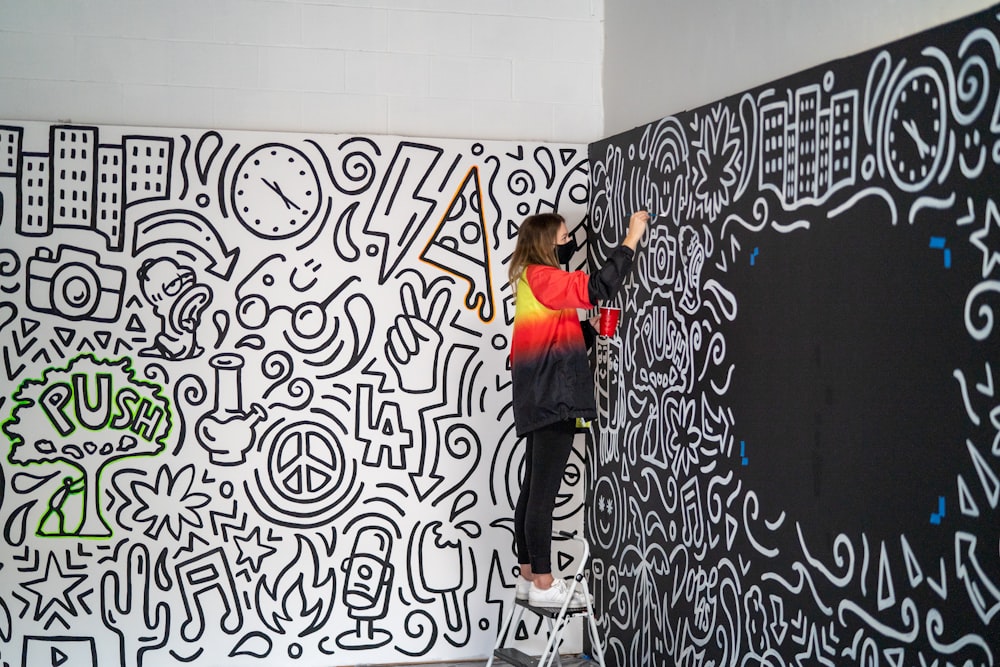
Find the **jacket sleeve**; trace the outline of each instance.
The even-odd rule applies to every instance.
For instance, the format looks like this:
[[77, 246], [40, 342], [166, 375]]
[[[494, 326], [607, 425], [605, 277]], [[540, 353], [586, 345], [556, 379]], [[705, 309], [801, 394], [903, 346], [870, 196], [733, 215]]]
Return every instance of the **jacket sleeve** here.
[[620, 289], [631, 267], [635, 252], [626, 246], [619, 246], [612, 253], [608, 260], [602, 268], [590, 276], [587, 287], [590, 303], [596, 305], [602, 301], [611, 299]]
[[581, 327], [586, 347], [589, 351], [593, 346], [593, 345], [596, 340], [598, 333], [594, 326], [591, 323], [589, 319], [581, 320]]
[[568, 272], [556, 267], [541, 265], [532, 265], [528, 267], [526, 277], [532, 292], [537, 300], [546, 307], [553, 310], [561, 310], [569, 308], [590, 308], [594, 305], [588, 301], [588, 275], [581, 271]]

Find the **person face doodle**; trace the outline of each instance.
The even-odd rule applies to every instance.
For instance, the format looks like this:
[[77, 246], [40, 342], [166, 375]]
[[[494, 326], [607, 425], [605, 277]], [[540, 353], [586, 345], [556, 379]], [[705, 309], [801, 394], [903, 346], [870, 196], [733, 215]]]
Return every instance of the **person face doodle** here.
[[142, 283], [141, 288], [144, 296], [157, 313], [165, 312], [183, 291], [194, 282], [194, 271], [188, 267], [182, 267], [169, 258], [160, 258], [146, 263], [141, 272]]

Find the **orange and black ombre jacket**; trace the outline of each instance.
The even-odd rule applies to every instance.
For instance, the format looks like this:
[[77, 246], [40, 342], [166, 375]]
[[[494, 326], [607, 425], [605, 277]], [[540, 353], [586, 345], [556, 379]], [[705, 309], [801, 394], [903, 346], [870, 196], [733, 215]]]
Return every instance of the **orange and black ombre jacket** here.
[[582, 271], [570, 272], [554, 267], [538, 265], [528, 266], [517, 283], [515, 313], [510, 353], [515, 428], [519, 436], [559, 421], [578, 418], [589, 420], [597, 417], [593, 382], [583, 330], [577, 312], [578, 308], [588, 309], [617, 294], [632, 263], [633, 251], [623, 246], [615, 249], [603, 269], [589, 276]]

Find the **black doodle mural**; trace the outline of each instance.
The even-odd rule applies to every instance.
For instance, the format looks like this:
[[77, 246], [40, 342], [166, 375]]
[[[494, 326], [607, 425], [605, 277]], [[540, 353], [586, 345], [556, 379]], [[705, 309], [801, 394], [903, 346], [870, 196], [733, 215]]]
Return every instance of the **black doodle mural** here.
[[[589, 188], [584, 146], [331, 136], [5, 123], [0, 128], [0, 351], [0, 420], [5, 446], [0, 473], [0, 665], [139, 665], [375, 664], [471, 658], [488, 652], [515, 585], [512, 517], [522, 449], [512, 431], [507, 350], [513, 302], [504, 277], [520, 220], [534, 212], [558, 210], [574, 222], [574, 233], [583, 241]], [[561, 526], [582, 529], [583, 436], [559, 502]], [[559, 543], [560, 565], [570, 567], [579, 554]], [[538, 641], [545, 629], [524, 626], [520, 636]]]
[[867, 53], [837, 61], [591, 145], [591, 250], [599, 264], [620, 237], [629, 211], [647, 208], [655, 216], [624, 294], [619, 336], [598, 342], [599, 434], [589, 466], [588, 535], [595, 546], [594, 581], [610, 665], [825, 665], [986, 667], [1000, 664], [1000, 404], [996, 315], [1000, 302], [1000, 222], [996, 185], [1000, 180], [1000, 22], [995, 9]]

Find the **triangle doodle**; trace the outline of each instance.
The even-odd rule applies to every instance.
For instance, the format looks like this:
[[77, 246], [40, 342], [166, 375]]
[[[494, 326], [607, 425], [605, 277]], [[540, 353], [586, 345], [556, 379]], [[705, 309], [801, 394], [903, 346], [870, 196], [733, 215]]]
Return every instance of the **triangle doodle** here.
[[41, 323], [38, 321], [27, 318], [21, 318], [21, 330], [22, 336], [26, 337], [36, 329]]
[[986, 496], [991, 508], [996, 509], [1000, 495], [1000, 481], [973, 443], [967, 439], [967, 446]]
[[55, 330], [57, 335], [63, 346], [69, 346], [75, 336], [76, 332], [75, 330], [64, 327], [55, 326]]
[[560, 150], [560, 157], [563, 167], [568, 166], [577, 154], [577, 149], [564, 148]]
[[976, 386], [977, 390], [983, 395], [989, 397], [994, 397], [994, 386], [991, 367], [988, 361], [985, 364], [985, 370], [987, 379], [985, 383], [977, 383]]
[[144, 302], [135, 295], [132, 295], [126, 303], [126, 308], [131, 310], [132, 309], [140, 309], [144, 308]]
[[508, 220], [507, 229], [507, 236], [508, 240], [512, 240], [516, 238], [519, 230], [519, 226], [512, 220]]
[[883, 541], [880, 553], [878, 571], [878, 607], [881, 612], [895, 605], [896, 600], [895, 589], [886, 549]]
[[140, 319], [137, 314], [132, 314], [128, 321], [126, 325], [126, 330], [132, 332], [140, 332], [145, 333], [146, 329], [142, 323]]
[[922, 569], [905, 536], [901, 536], [901, 544], [909, 582], [911, 588], [915, 588], [923, 581], [924, 577]]
[[483, 200], [478, 168], [473, 166], [456, 192], [446, 212], [420, 256], [421, 259], [469, 282], [469, 288], [465, 296], [465, 307], [470, 310], [478, 309], [480, 321], [491, 322], [495, 314], [495, 308], [491, 278], [488, 236], [483, 207]]
[[107, 348], [111, 338], [111, 332], [107, 331], [99, 331], [94, 333], [94, 337], [95, 337], [102, 348]]
[[41, 348], [35, 355], [32, 359], [33, 362], [37, 362], [39, 358], [44, 357], [46, 364], [51, 364], [51, 358], [49, 353], [47, 349]]
[[87, 338], [83, 338], [80, 343], [77, 347], [77, 352], [82, 352], [85, 346], [92, 352], [96, 352], [96, 349], [91, 341]]
[[523, 145], [518, 145], [515, 152], [510, 152], [506, 153], [507, 156], [512, 158], [516, 160], [523, 160], [524, 156], [524, 149]]
[[890, 649], [884, 649], [883, 654], [891, 667], [904, 667], [905, 650], [901, 648], [892, 648]]
[[739, 526], [736, 518], [727, 514], [726, 519], [726, 539], [727, 549], [732, 550], [735, 539]]
[[980, 517], [980, 511], [970, 490], [962, 475], [958, 475], [958, 487], [961, 512], [964, 516], [975, 517]]
[[573, 563], [575, 559], [573, 555], [562, 551], [558, 551], [557, 558], [560, 570], [566, 570]]

